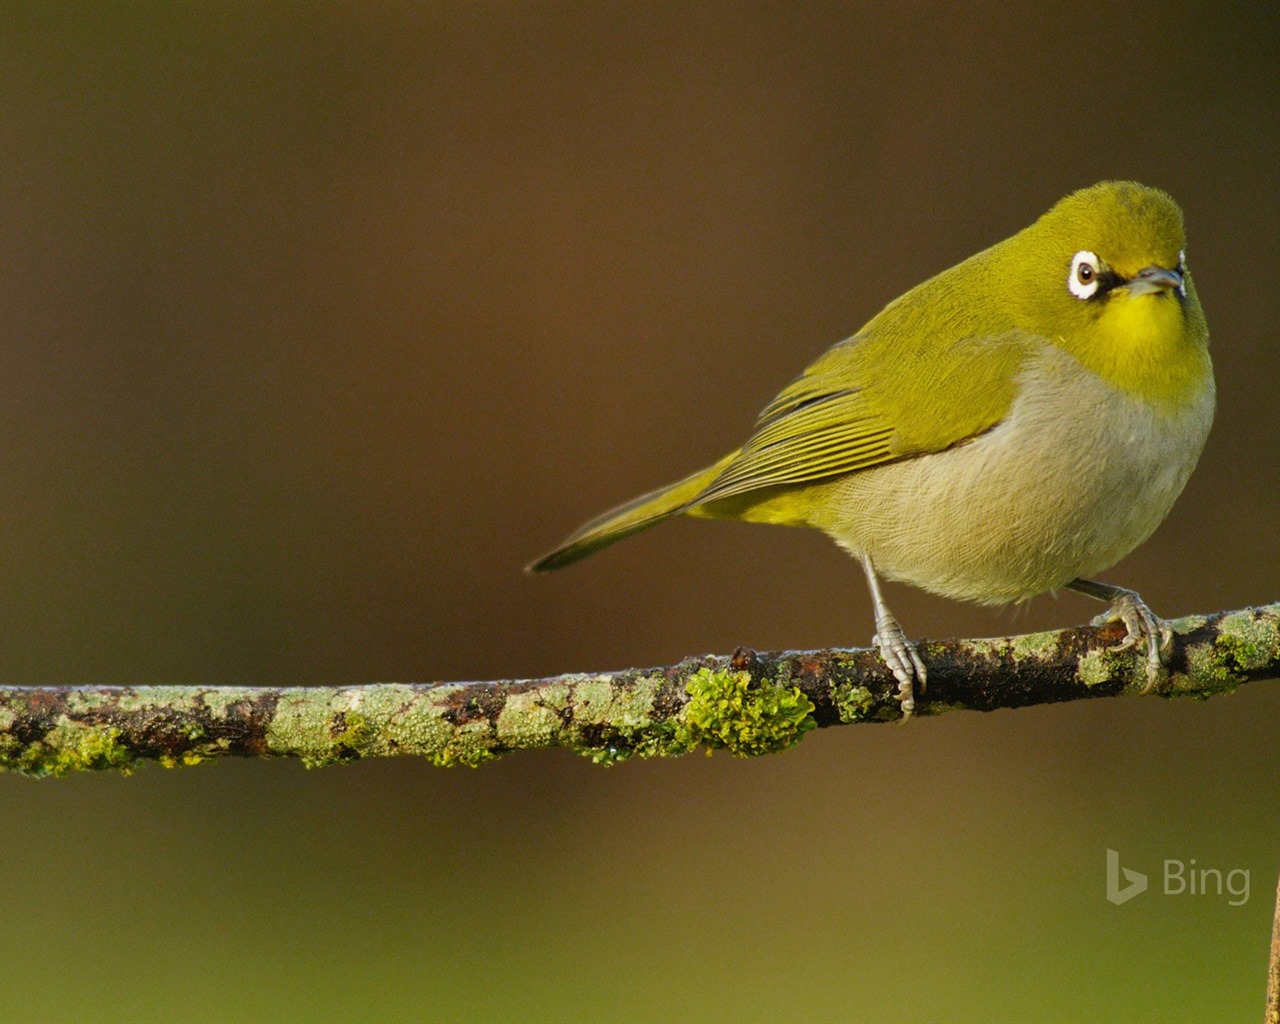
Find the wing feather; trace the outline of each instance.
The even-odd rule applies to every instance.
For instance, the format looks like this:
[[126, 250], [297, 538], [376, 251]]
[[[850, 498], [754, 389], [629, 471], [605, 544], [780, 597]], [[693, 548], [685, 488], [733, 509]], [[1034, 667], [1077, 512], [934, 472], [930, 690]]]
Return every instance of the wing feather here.
[[1004, 416], [1013, 402], [1016, 374], [1028, 351], [1028, 340], [1019, 334], [964, 338], [951, 344], [904, 347], [875, 332], [851, 338], [830, 349], [765, 407], [749, 440], [689, 505], [697, 506], [767, 488], [805, 484], [952, 447], [993, 428]]

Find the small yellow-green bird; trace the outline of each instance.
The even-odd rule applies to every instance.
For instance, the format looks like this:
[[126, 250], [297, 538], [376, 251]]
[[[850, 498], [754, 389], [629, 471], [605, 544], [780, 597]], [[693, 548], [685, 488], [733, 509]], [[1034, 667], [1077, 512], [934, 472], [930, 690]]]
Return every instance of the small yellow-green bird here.
[[705, 469], [588, 522], [529, 570], [554, 570], [675, 515], [817, 527], [862, 561], [875, 607], [875, 643], [896, 678], [905, 716], [926, 684], [926, 668], [881, 596], [880, 575], [949, 597], [990, 604], [1014, 602], [1063, 587], [1112, 603], [1094, 623], [1123, 622], [1128, 636], [1119, 648], [1145, 645], [1149, 688], [1158, 678], [1171, 633], [1134, 591], [1092, 580], [1153, 534], [1183, 489], [1207, 440], [1216, 401], [1206, 322], [1187, 267], [1182, 213], [1169, 194], [1131, 182], [1104, 182], [1066, 196], [1028, 228], [909, 290], [848, 339], [826, 351], [764, 409], [745, 444]]

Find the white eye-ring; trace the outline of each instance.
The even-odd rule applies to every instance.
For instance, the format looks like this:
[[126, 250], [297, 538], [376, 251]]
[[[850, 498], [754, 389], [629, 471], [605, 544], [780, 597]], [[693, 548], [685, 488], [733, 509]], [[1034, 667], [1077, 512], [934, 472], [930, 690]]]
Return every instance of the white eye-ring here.
[[1100, 263], [1097, 256], [1091, 251], [1083, 250], [1076, 253], [1072, 260], [1067, 282], [1070, 292], [1079, 299], [1088, 299], [1096, 293], [1099, 287]]

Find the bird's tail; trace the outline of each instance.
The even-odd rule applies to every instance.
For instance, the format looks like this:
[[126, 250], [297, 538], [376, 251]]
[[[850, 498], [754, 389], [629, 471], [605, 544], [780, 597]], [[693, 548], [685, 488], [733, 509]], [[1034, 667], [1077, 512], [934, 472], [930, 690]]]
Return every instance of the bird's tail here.
[[732, 453], [712, 466], [697, 472], [675, 483], [640, 496], [586, 523], [554, 550], [528, 566], [527, 572], [541, 572], [562, 568], [605, 547], [685, 511], [689, 505], [722, 471], [737, 453]]

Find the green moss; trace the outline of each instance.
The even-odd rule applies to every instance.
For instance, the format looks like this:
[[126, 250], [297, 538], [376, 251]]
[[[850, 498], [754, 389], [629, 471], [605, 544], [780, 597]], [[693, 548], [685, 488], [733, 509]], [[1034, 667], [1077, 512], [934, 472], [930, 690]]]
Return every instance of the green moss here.
[[644, 758], [676, 755], [688, 752], [691, 747], [678, 744], [675, 740], [676, 725], [672, 722], [654, 720], [654, 705], [664, 681], [661, 676], [640, 677], [621, 687], [606, 678], [587, 680], [575, 686], [572, 703], [573, 713], [572, 746], [597, 764], [611, 766], [637, 756]]
[[690, 697], [674, 730], [673, 743], [689, 750], [700, 742], [711, 748], [725, 748], [736, 756], [747, 757], [771, 753], [789, 748], [799, 742], [804, 733], [816, 725], [811, 716], [815, 705], [796, 687], [771, 686], [752, 688], [750, 673], [718, 671], [704, 668], [694, 673], [685, 684]]
[[[697, 746], [688, 734], [682, 734], [679, 724], [675, 721], [670, 720], [656, 723], [641, 736], [635, 739], [630, 753], [642, 758], [665, 757], [674, 757], [689, 753]], [[608, 763], [606, 760], [598, 763]]]
[[871, 717], [875, 706], [875, 697], [866, 686], [856, 686], [843, 682], [834, 688], [833, 695], [841, 723], [852, 723], [866, 720]]
[[1190, 685], [1186, 688], [1195, 690], [1207, 696], [1215, 692], [1228, 692], [1234, 689], [1243, 679], [1225, 665], [1214, 642], [1189, 645], [1186, 649], [1186, 655]]
[[119, 742], [120, 730], [114, 727], [101, 728], [60, 725], [53, 729], [41, 740], [25, 746], [10, 738], [0, 748], [0, 770], [9, 770], [35, 777], [63, 776], [75, 771], [116, 769], [128, 775], [137, 759], [133, 752]]
[[497, 743], [510, 749], [561, 745], [607, 767], [635, 757], [671, 756], [688, 752], [689, 746], [681, 747], [674, 741], [675, 723], [655, 719], [654, 704], [666, 680], [660, 676], [642, 676], [623, 686], [608, 676], [574, 676], [568, 682], [509, 695], [497, 719]]
[[505, 746], [515, 750], [551, 746], [563, 726], [563, 719], [556, 706], [544, 699], [537, 689], [508, 695], [496, 723], [498, 741]]
[[206, 687], [193, 691], [186, 687], [156, 687], [148, 689], [148, 696], [144, 699], [149, 705], [164, 702], [171, 707], [176, 700], [181, 707], [181, 702], [191, 699], [211, 712], [217, 717], [224, 717], [229, 707], [239, 704], [251, 705], [261, 698], [262, 690], [244, 687]]
[[448, 719], [459, 685], [434, 687], [429, 692], [388, 683], [364, 694], [356, 711], [347, 693], [325, 688], [291, 691], [280, 700], [267, 730], [268, 749], [278, 756], [297, 756], [307, 768], [322, 767], [370, 756], [419, 755], [440, 766], [477, 765], [498, 756], [491, 748], [497, 743], [487, 720], [481, 717], [457, 726]]
[[331, 734], [335, 742], [341, 746], [357, 752], [371, 739], [374, 730], [365, 716], [354, 710], [340, 711], [335, 717]]
[[79, 692], [73, 697], [79, 710], [93, 709], [96, 703], [107, 703], [122, 712], [128, 713], [161, 707], [183, 713], [197, 706], [199, 693], [204, 692], [191, 687], [174, 685], [139, 687], [129, 692], [113, 695], [108, 701], [89, 691]]
[[1058, 651], [1061, 640], [1060, 633], [1051, 631], [1021, 635], [1013, 638], [1011, 645], [1011, 652], [1015, 661], [1021, 661], [1028, 658], [1041, 659], [1055, 655]]
[[427, 757], [435, 766], [446, 767], [454, 766], [477, 767], [484, 763], [497, 759], [499, 755], [490, 748], [491, 733], [487, 722], [480, 722], [457, 729], [449, 741], [427, 752]]
[[[359, 760], [369, 753], [368, 747], [374, 739], [376, 730], [367, 717], [359, 711], [344, 707], [333, 710], [333, 701], [325, 693], [298, 704], [292, 702], [284, 715], [272, 723], [282, 728], [269, 733], [269, 740], [276, 745], [280, 742], [282, 734], [287, 732], [292, 742], [305, 745], [306, 752], [300, 756], [305, 767], [320, 767]], [[312, 727], [314, 722], [324, 722], [323, 731]]]
[[1188, 669], [1186, 681], [1177, 687], [1203, 697], [1233, 690], [1246, 679], [1245, 673], [1265, 667], [1271, 662], [1280, 643], [1280, 629], [1270, 617], [1260, 617], [1246, 611], [1225, 616], [1219, 626], [1217, 634], [1211, 642], [1189, 645], [1186, 649]]
[[433, 687], [426, 691], [405, 687], [389, 687], [385, 694], [380, 694], [376, 714], [375, 705], [365, 698], [362, 705], [374, 720], [382, 723], [381, 732], [385, 738], [376, 751], [379, 755], [410, 753], [426, 757], [433, 765], [475, 767], [497, 758], [499, 754], [492, 749], [500, 743], [487, 718], [477, 717], [459, 726], [450, 720], [459, 692], [465, 692], [466, 687], [458, 683]]
[[1218, 649], [1227, 655], [1242, 672], [1261, 668], [1270, 663], [1280, 645], [1280, 632], [1274, 623], [1266, 619], [1258, 619], [1245, 611], [1224, 617], [1221, 622], [1215, 643]]
[[652, 721], [653, 706], [661, 683], [660, 678], [642, 677], [622, 687], [608, 678], [589, 679], [573, 687], [573, 707], [575, 723], [584, 725], [609, 723], [616, 726], [619, 732], [629, 735], [648, 728]]
[[297, 756], [306, 767], [316, 767], [340, 761], [328, 730], [330, 717], [327, 701], [328, 693], [317, 688], [315, 693], [295, 692], [279, 701], [266, 731], [267, 746], [273, 753]]
[[581, 747], [578, 752], [590, 758], [594, 763], [609, 767], [623, 762], [633, 757], [647, 758], [679, 756], [691, 752], [697, 745], [698, 740], [674, 721], [653, 722], [642, 729], [612, 731], [602, 743]]
[[1108, 652], [1101, 650], [1089, 650], [1077, 660], [1077, 676], [1084, 685], [1092, 686], [1108, 682], [1113, 678], [1109, 662]]
[[210, 757], [193, 751], [187, 751], [180, 755], [162, 754], [157, 759], [161, 766], [167, 768], [174, 768], [178, 766], [193, 766], [210, 759]]

